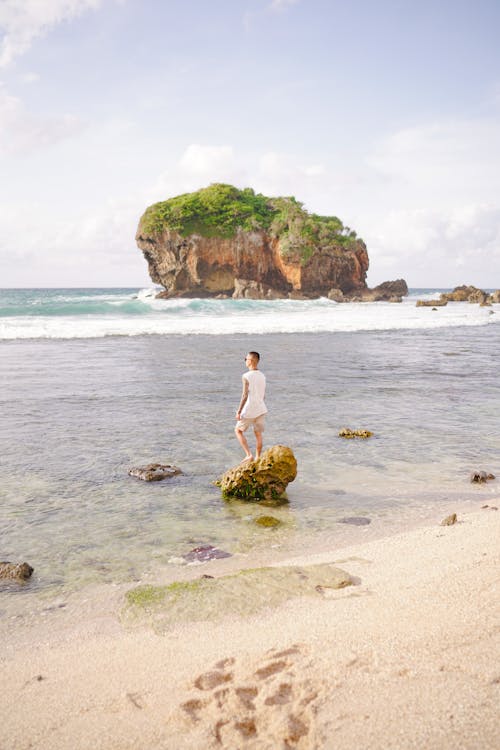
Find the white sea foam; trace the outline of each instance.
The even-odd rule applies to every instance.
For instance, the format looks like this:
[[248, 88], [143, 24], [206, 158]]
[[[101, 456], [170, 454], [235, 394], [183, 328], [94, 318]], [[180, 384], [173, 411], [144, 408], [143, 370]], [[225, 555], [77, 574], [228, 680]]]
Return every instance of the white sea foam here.
[[[246, 300], [155, 299], [153, 290], [143, 290], [137, 294], [127, 293], [113, 296], [106, 301], [114, 303], [115, 312], [103, 314], [17, 316], [0, 318], [0, 339], [9, 340], [34, 338], [63, 339], [172, 334], [181, 335], [215, 335], [320, 332], [342, 332], [414, 329], [432, 329], [463, 326], [482, 326], [500, 323], [500, 305], [481, 307], [467, 303], [451, 303], [434, 311], [430, 308], [415, 307], [415, 296], [407, 298], [400, 304], [382, 302], [337, 304], [324, 298], [309, 301], [280, 300], [269, 302]], [[120, 305], [137, 303], [139, 315], [120, 311]], [[104, 295], [90, 298], [94, 301], [103, 301]]]

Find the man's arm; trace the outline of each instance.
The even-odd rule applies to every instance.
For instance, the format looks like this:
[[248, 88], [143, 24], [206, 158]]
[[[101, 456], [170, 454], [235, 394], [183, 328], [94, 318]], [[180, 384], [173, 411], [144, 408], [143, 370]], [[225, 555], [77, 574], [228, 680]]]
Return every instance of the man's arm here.
[[240, 403], [236, 415], [236, 419], [239, 420], [241, 419], [241, 412], [247, 400], [248, 396], [249, 384], [246, 378], [242, 377], [243, 388]]

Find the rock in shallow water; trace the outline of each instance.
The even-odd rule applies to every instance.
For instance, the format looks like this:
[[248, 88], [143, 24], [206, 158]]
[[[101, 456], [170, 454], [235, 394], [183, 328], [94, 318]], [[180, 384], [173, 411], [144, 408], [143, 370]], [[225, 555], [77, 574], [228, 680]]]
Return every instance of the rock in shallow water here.
[[488, 472], [481, 470], [471, 473], [470, 479], [471, 483], [485, 483], [486, 481], [495, 479], [494, 475]]
[[281, 521], [273, 516], [259, 516], [253, 520], [258, 525], [267, 528], [271, 528], [276, 527], [281, 525]]
[[338, 436], [346, 439], [359, 438], [365, 439], [370, 437], [374, 434], [371, 431], [363, 429], [356, 430], [352, 430], [349, 428], [344, 427], [339, 431]]
[[441, 525], [443, 526], [454, 525], [457, 521], [457, 517], [456, 513], [453, 513], [448, 516], [442, 520]]
[[297, 472], [297, 463], [291, 448], [279, 445], [275, 445], [265, 451], [258, 460], [250, 461], [245, 461], [230, 469], [214, 483], [222, 489], [223, 497], [227, 499], [234, 498], [250, 501], [278, 501], [283, 495], [288, 484], [295, 479]]
[[188, 553], [182, 556], [188, 562], [195, 562], [193, 561], [203, 562], [214, 559], [230, 557], [231, 554], [216, 547], [209, 545], [208, 545], [195, 548]]
[[31, 577], [34, 570], [27, 562], [19, 563], [12, 563], [7, 561], [5, 562], [0, 562], [0, 579], [24, 581]]
[[368, 525], [371, 523], [371, 519], [364, 517], [346, 517], [339, 519], [339, 523], [349, 524], [361, 526], [364, 525]]
[[129, 475], [145, 481], [160, 481], [183, 473], [178, 467], [171, 465], [165, 465], [157, 463], [152, 463], [142, 467], [137, 467], [131, 468], [128, 472]]
[[292, 598], [306, 596], [315, 597], [328, 595], [329, 590], [340, 589], [358, 582], [348, 572], [330, 563], [306, 566], [279, 566], [248, 569], [213, 579], [200, 578], [188, 581], [178, 581], [165, 586], [144, 585], [129, 590], [126, 595], [126, 607], [122, 614], [125, 619], [134, 622], [139, 617], [146, 617], [157, 633], [165, 633], [181, 621], [202, 622], [236, 616], [248, 616], [260, 610], [280, 605]]

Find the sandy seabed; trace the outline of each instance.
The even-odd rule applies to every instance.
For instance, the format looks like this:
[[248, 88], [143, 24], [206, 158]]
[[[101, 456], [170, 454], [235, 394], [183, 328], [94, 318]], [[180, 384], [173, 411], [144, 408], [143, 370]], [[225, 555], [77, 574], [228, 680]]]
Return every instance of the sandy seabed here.
[[[460, 516], [454, 526], [432, 525], [332, 552], [327, 550], [286, 561], [291, 565], [334, 563], [354, 576], [355, 585], [340, 590], [319, 588], [316, 597], [295, 598], [246, 618], [233, 617], [202, 623], [178, 623], [161, 636], [145, 625], [123, 626], [118, 616], [125, 592], [118, 588], [97, 603], [83, 598], [71, 612], [55, 607], [43, 624], [17, 627], [15, 623], [2, 625], [0, 747], [4, 750], [127, 750], [207, 748], [374, 750], [414, 748], [429, 750], [497, 750], [500, 746], [500, 600], [499, 595], [500, 513], [490, 507]], [[225, 561], [214, 561], [192, 573], [218, 575]]]

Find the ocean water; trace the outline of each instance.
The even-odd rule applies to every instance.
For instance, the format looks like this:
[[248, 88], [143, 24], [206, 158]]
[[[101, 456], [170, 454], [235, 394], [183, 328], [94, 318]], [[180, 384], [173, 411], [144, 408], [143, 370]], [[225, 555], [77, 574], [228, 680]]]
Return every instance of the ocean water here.
[[[162, 569], [179, 567], [182, 555], [201, 544], [213, 544], [244, 560], [265, 558], [317, 544], [336, 546], [403, 528], [429, 515], [437, 518], [447, 508], [479, 507], [499, 496], [498, 480], [479, 487], [470, 483], [468, 473], [481, 467], [500, 475], [499, 384], [500, 304], [487, 308], [458, 302], [436, 310], [415, 307], [415, 299], [436, 296], [436, 290], [413, 290], [404, 303], [337, 304], [324, 299], [312, 301], [155, 300], [153, 290], [79, 290], [0, 290], [0, 401], [1, 407], [0, 560], [29, 561], [36, 569], [30, 585], [1, 594], [0, 615], [9, 616], [14, 598], [51, 596], [92, 585], [154, 579]], [[290, 444], [298, 459], [299, 475], [288, 491], [289, 504], [274, 510], [240, 502], [223, 503], [213, 480], [242, 457], [233, 433], [234, 415], [240, 396], [244, 354], [257, 348], [268, 383], [266, 444]], [[143, 483], [128, 476], [128, 468], [153, 461], [175, 463], [184, 474], [162, 483]], [[372, 429], [374, 437], [366, 441], [344, 441], [337, 436], [342, 426]], [[264, 512], [282, 520], [279, 529], [261, 529], [254, 519]], [[339, 522], [347, 515], [370, 518], [370, 526], [354, 527]]]

